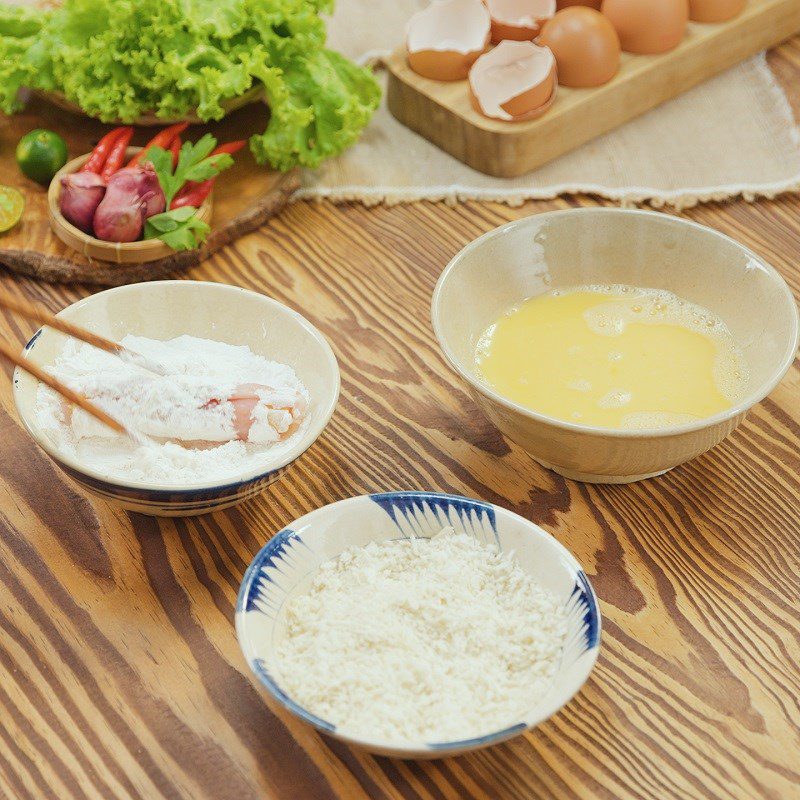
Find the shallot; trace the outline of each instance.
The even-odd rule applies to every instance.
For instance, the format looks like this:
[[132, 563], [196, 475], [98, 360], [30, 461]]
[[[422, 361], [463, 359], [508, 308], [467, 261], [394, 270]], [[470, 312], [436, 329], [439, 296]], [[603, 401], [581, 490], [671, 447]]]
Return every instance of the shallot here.
[[166, 200], [156, 172], [151, 162], [147, 161], [139, 169], [141, 173], [138, 178], [140, 187], [139, 192], [142, 197], [147, 198], [146, 202], [145, 217], [148, 218], [165, 210], [166, 206]]
[[106, 181], [98, 174], [86, 171], [69, 174], [61, 178], [61, 191], [59, 201], [59, 207], [62, 214], [70, 223], [86, 233], [92, 233], [94, 215], [106, 192]]
[[107, 241], [120, 242], [135, 242], [141, 234], [145, 218], [146, 201], [140, 193], [141, 182], [138, 169], [126, 169], [118, 172], [110, 178], [105, 196], [96, 211], [94, 218], [94, 231], [97, 238]]
[[94, 219], [94, 231], [97, 238], [108, 241], [121, 242], [129, 242], [137, 240], [141, 234], [145, 219], [165, 210], [165, 198], [154, 169], [149, 162], [142, 167], [130, 167], [117, 171], [109, 180], [106, 195], [98, 207]]

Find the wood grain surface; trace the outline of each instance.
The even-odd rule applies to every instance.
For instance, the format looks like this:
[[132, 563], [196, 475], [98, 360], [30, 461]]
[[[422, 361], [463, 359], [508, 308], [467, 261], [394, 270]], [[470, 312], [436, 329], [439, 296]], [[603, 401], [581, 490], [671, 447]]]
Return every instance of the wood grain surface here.
[[[796, 363], [783, 383], [724, 444], [661, 478], [629, 486], [584, 486], [548, 473], [497, 433], [444, 364], [431, 331], [428, 303], [437, 275], [453, 254], [475, 236], [503, 222], [544, 209], [596, 204], [590, 197], [517, 207], [472, 203], [452, 207], [423, 203], [389, 209], [300, 203], [191, 271], [189, 277], [234, 283], [264, 292], [302, 311], [330, 338], [343, 370], [343, 393], [330, 427], [296, 466], [260, 498], [228, 511], [195, 519], [158, 521], [87, 500], [69, 484], [24, 433], [13, 409], [9, 369], [0, 391], [0, 796], [8, 799], [209, 800], [368, 798], [519, 800], [579, 798], [606, 800], [793, 800], [800, 797], [800, 402], [800, 370]], [[600, 662], [581, 694], [561, 713], [523, 737], [474, 755], [435, 762], [398, 762], [353, 751], [268, 708], [249, 676], [235, 640], [233, 621], [236, 593], [246, 565], [266, 540], [295, 517], [328, 502], [356, 494], [393, 488], [447, 490], [485, 499], [517, 511], [548, 529], [583, 562], [600, 598], [605, 627]], [[800, 199], [789, 197], [772, 202], [706, 205], [686, 214], [733, 236], [773, 262], [800, 297]], [[0, 283], [14, 293], [57, 310], [91, 290], [43, 284], [3, 273]], [[800, 110], [800, 43], [795, 40], [770, 59]], [[7, 316], [0, 319], [0, 334], [21, 344], [35, 326]]]

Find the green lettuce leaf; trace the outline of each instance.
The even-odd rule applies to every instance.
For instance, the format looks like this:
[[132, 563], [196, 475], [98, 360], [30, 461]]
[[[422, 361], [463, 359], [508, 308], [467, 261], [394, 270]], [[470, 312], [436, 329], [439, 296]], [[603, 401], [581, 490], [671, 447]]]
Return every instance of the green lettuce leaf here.
[[19, 93], [22, 88], [32, 84], [37, 61], [36, 49], [37, 37], [40, 33], [44, 17], [41, 13], [27, 7], [3, 6], [0, 16], [0, 110], [6, 113], [12, 113], [21, 109], [22, 103]]
[[332, 11], [332, 0], [65, 0], [59, 8], [43, 11], [0, 5], [0, 110], [10, 113], [21, 108], [19, 89], [26, 87], [60, 92], [89, 114], [105, 121], [131, 122], [144, 113], [168, 119], [194, 112], [205, 121], [221, 119], [225, 102], [244, 94], [255, 84], [262, 84], [271, 109], [266, 133], [251, 138], [251, 150], [258, 161], [285, 170], [299, 164], [312, 167], [354, 143], [377, 106], [380, 92], [370, 72], [325, 49], [325, 25], [319, 14]]
[[251, 138], [251, 149], [259, 163], [267, 162], [285, 171], [296, 164], [315, 168], [323, 159], [337, 154], [356, 141], [379, 103], [380, 91], [370, 72], [356, 66], [337, 53], [329, 50], [321, 50], [304, 58], [293, 58], [283, 69], [252, 67], [253, 71], [265, 86], [271, 116], [266, 132]]

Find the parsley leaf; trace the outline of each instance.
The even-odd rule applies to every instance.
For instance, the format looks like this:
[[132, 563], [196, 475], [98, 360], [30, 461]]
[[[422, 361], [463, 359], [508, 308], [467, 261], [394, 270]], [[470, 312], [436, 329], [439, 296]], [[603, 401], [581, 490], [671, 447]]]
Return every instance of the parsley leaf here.
[[174, 173], [172, 167], [172, 156], [170, 152], [158, 147], [151, 148], [143, 160], [152, 162], [165, 196], [168, 209], [173, 199], [187, 181], [200, 182], [214, 177], [234, 163], [230, 154], [223, 153], [211, 155], [218, 141], [210, 134], [206, 134], [195, 143], [188, 141], [183, 143]]
[[146, 219], [144, 238], [157, 238], [163, 241], [175, 251], [197, 248], [206, 238], [210, 230], [210, 226], [196, 216], [198, 209], [190, 206], [185, 206], [180, 208], [163, 212]]
[[225, 153], [211, 155], [218, 141], [211, 134], [206, 134], [195, 143], [187, 141], [183, 143], [176, 166], [173, 170], [171, 153], [159, 147], [151, 147], [144, 159], [153, 165], [165, 197], [167, 211], [146, 219], [144, 238], [159, 238], [175, 250], [193, 249], [201, 244], [207, 237], [211, 227], [196, 216], [198, 208], [184, 206], [174, 210], [170, 209], [172, 201], [182, 187], [188, 182], [201, 182], [212, 178], [233, 164], [232, 156]]

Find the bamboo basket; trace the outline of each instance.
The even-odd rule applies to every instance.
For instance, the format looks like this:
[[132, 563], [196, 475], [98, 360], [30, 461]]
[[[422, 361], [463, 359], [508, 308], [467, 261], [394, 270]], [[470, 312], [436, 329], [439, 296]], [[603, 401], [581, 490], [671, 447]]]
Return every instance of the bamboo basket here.
[[[176, 251], [159, 239], [150, 239], [127, 243], [108, 242], [96, 238], [82, 231], [67, 221], [60, 212], [59, 201], [62, 188], [61, 177], [78, 171], [89, 157], [88, 153], [69, 161], [54, 177], [48, 189], [48, 216], [53, 233], [66, 245], [90, 259], [119, 264], [137, 264], [160, 260], [174, 255]], [[198, 210], [196, 217], [209, 224], [212, 216], [212, 195], [209, 195]], [[143, 148], [129, 147], [126, 154], [126, 162]]]

